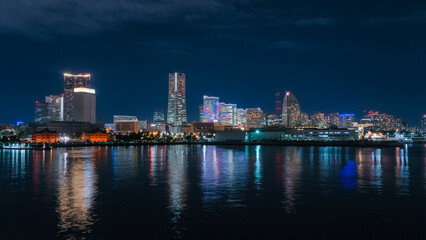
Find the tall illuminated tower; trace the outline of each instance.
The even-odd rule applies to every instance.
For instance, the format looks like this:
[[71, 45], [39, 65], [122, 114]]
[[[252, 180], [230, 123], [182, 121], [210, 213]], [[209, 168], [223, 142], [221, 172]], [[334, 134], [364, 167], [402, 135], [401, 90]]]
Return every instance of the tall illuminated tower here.
[[281, 91], [278, 89], [275, 95], [276, 99], [275, 100], [275, 109], [276, 113], [274, 113], [278, 116], [281, 116], [282, 114], [282, 98]]
[[64, 74], [64, 113], [63, 117], [64, 121], [71, 121], [75, 119], [73, 119], [74, 113], [74, 88], [90, 88], [90, 74], [80, 74], [76, 75], [65, 73]]
[[86, 88], [74, 88], [73, 101], [73, 106], [74, 106], [72, 119], [76, 121], [85, 122], [89, 122], [93, 124], [96, 123], [96, 93], [94, 89]]
[[167, 123], [174, 125], [181, 125], [187, 122], [186, 102], [185, 91], [185, 74], [176, 72], [169, 74], [169, 87], [168, 104], [167, 119]]
[[286, 91], [283, 102], [282, 115], [282, 122], [285, 127], [294, 127], [298, 125], [299, 125], [300, 111], [300, 107], [299, 103], [297, 99], [290, 91]]

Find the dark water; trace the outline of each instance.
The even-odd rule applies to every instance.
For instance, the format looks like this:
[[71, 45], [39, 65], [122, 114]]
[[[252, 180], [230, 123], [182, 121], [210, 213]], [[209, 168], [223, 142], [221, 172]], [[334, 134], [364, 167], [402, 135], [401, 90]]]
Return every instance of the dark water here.
[[211, 146], [175, 146], [114, 147], [96, 147], [65, 149], [54, 149], [50, 151], [0, 151], [0, 239], [165, 239], [176, 238], [199, 239], [214, 239], [243, 238], [252, 239], [337, 238], [341, 239], [358, 237], [365, 239], [389, 237], [410, 238], [424, 238], [426, 234], [426, 145], [416, 145], [403, 148], [303, 147], [251, 146], [234, 147]]

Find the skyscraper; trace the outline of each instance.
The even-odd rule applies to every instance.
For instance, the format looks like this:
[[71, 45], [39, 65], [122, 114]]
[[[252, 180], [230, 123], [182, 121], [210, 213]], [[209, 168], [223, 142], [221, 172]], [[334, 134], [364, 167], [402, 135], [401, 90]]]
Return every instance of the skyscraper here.
[[327, 122], [326, 124], [325, 118], [325, 114], [320, 112], [314, 112], [316, 113], [312, 114], [311, 119], [311, 125], [316, 126], [325, 126], [329, 124]]
[[42, 122], [59, 121], [63, 121], [63, 94], [59, 94], [61, 95], [53, 95], [45, 96], [45, 102], [37, 101], [35, 107], [35, 119], [34, 117], [35, 122]]
[[340, 117], [340, 126], [338, 127], [342, 128], [346, 128], [351, 127], [353, 126], [355, 114], [341, 114], [339, 115]]
[[386, 131], [401, 130], [402, 125], [402, 121], [401, 119], [388, 114], [382, 113], [380, 113], [376, 111], [365, 111], [365, 114], [363, 120], [362, 118], [362, 122], [366, 122], [374, 124], [373, 125], [372, 130], [377, 131]]
[[339, 127], [340, 125], [340, 120], [339, 113], [335, 112], [337, 113], [330, 113], [329, 116], [329, 124], [330, 126]]
[[36, 100], [35, 104], [34, 121], [37, 122], [47, 122], [48, 120], [48, 103], [37, 101]]
[[246, 126], [247, 124], [247, 111], [245, 109], [239, 108], [237, 110], [237, 126]]
[[426, 114], [424, 114], [421, 120], [421, 128], [423, 132], [426, 132]]
[[71, 121], [75, 119], [73, 119], [74, 113], [74, 88], [90, 88], [90, 74], [80, 74], [76, 75], [65, 73], [64, 74], [64, 113], [63, 117], [64, 121]]
[[219, 102], [219, 97], [209, 96], [203, 96], [203, 103], [200, 107], [200, 122], [208, 123], [223, 124], [237, 126], [237, 104], [230, 104]]
[[223, 113], [220, 117], [220, 121], [224, 124], [236, 126], [237, 124], [237, 106], [238, 105], [234, 104], [218, 103], [220, 104], [222, 109], [223, 109]]
[[219, 97], [209, 96], [204, 95], [206, 96], [203, 96], [203, 103], [200, 109], [200, 122], [209, 123], [214, 123], [221, 124], [220, 120], [220, 116], [222, 113], [219, 103]]
[[62, 94], [58, 94], [60, 95], [50, 95], [45, 97], [45, 101], [48, 105], [48, 114], [50, 121], [63, 121], [63, 117], [64, 111], [63, 113], [64, 105], [64, 95]]
[[167, 119], [167, 123], [174, 125], [181, 125], [187, 122], [186, 102], [185, 93], [185, 74], [176, 72], [169, 74], [169, 87], [168, 104]]
[[290, 91], [286, 91], [283, 102], [282, 115], [282, 124], [286, 127], [294, 127], [298, 125], [299, 124], [300, 112], [300, 107], [299, 103], [297, 99]]
[[309, 124], [309, 117], [307, 113], [301, 113], [299, 119], [299, 124], [303, 126], [308, 126]]
[[282, 114], [282, 98], [281, 91], [278, 89], [275, 95], [275, 112], [276, 110], [275, 114], [278, 116], [281, 116]]
[[155, 109], [153, 118], [153, 122], [156, 124], [160, 123], [164, 123], [165, 121], [165, 116], [164, 112], [162, 108], [158, 108], [156, 109]]
[[247, 117], [247, 122], [246, 126], [250, 128], [258, 128], [262, 127], [264, 122], [264, 118], [263, 111], [259, 108], [248, 108], [246, 109]]
[[94, 89], [86, 88], [74, 88], [73, 99], [73, 108], [74, 106], [72, 118], [74, 121], [89, 122], [93, 124], [96, 123], [96, 98], [95, 91]]

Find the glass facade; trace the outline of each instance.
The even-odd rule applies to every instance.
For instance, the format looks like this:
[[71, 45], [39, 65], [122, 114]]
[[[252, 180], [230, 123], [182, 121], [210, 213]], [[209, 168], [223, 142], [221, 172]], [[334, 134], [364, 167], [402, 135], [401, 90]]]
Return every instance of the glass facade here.
[[185, 74], [176, 72], [169, 74], [169, 85], [168, 104], [167, 119], [167, 123], [174, 125], [182, 125], [187, 122], [186, 102], [185, 91]]
[[153, 122], [156, 124], [160, 123], [164, 123], [165, 121], [165, 116], [164, 112], [162, 108], [159, 108], [154, 111]]
[[71, 121], [75, 119], [73, 119], [74, 113], [74, 88], [90, 88], [90, 74], [80, 74], [76, 75], [64, 73], [64, 109], [63, 120], [66, 121]]
[[246, 126], [250, 128], [259, 128], [263, 127], [264, 123], [264, 116], [263, 111], [259, 108], [247, 108], [247, 124]]
[[355, 120], [355, 114], [340, 114], [340, 123], [339, 127], [341, 128], [344, 128], [353, 127], [353, 124]]
[[289, 91], [287, 91], [284, 98], [282, 112], [283, 110], [282, 117], [282, 122], [283, 126], [288, 127], [294, 127], [298, 125], [299, 125], [300, 111], [300, 106], [298, 101], [296, 97]]
[[247, 111], [245, 109], [239, 108], [237, 110], [237, 126], [247, 126]]

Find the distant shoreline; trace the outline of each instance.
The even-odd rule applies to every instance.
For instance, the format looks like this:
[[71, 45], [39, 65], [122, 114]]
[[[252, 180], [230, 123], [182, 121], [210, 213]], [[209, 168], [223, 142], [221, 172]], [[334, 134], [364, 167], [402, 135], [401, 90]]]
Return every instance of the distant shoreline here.
[[359, 140], [357, 141], [288, 141], [256, 142], [235, 142], [231, 141], [223, 142], [157, 142], [135, 143], [115, 143], [111, 142], [99, 143], [66, 143], [52, 144], [47, 146], [47, 148], [44, 148], [40, 145], [34, 145], [29, 148], [21, 148], [21, 150], [47, 150], [53, 148], [80, 147], [105, 146], [141, 146], [164, 145], [206, 145], [229, 146], [254, 146], [258, 145], [263, 146], [314, 146], [327, 147], [325, 146], [336, 147], [402, 147], [406, 144], [400, 142], [394, 141], [365, 141]]

